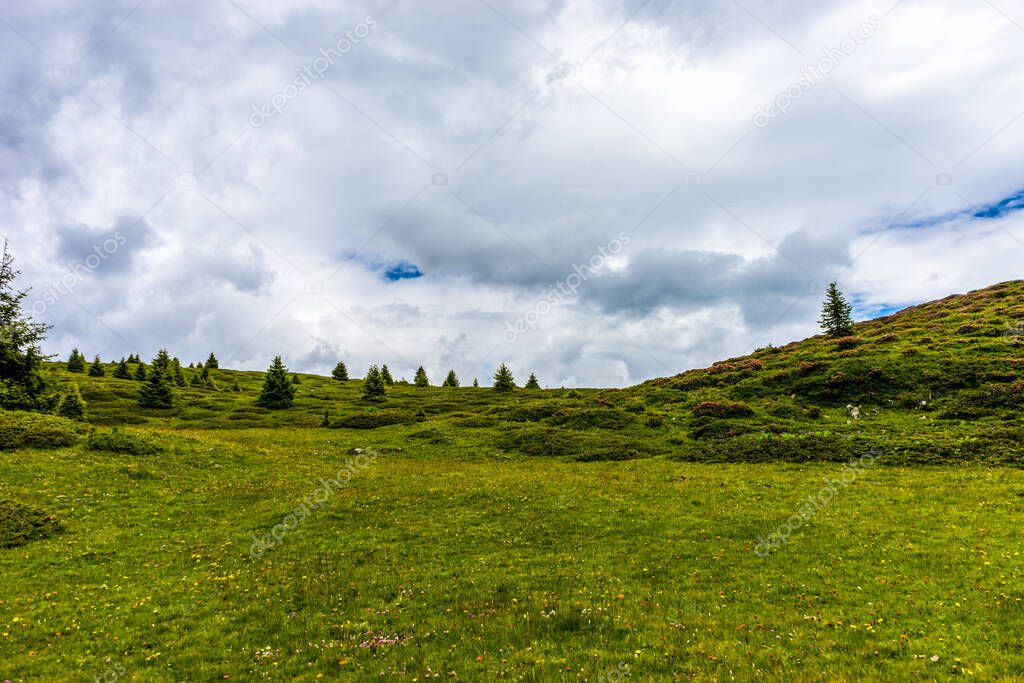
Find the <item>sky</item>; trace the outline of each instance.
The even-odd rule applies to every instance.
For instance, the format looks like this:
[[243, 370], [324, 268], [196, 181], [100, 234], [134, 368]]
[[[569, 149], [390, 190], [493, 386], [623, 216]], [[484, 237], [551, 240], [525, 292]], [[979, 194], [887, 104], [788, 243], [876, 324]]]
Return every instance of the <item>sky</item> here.
[[1024, 276], [1024, 5], [1006, 0], [767, 1], [411, 0], [244, 0], [81, 2], [41, 0], [0, 6], [0, 234], [10, 242], [34, 319], [53, 325], [44, 351], [64, 356], [74, 347], [106, 359], [167, 349], [188, 364], [215, 352], [224, 367], [261, 370], [278, 354], [293, 371], [327, 373], [341, 359], [357, 377], [372, 363], [386, 363], [398, 379], [423, 365], [436, 383], [452, 367], [464, 382], [488, 382], [498, 364], [507, 362], [520, 381], [534, 371], [543, 386], [626, 386], [815, 334], [823, 291], [835, 279], [862, 320], [920, 302]]

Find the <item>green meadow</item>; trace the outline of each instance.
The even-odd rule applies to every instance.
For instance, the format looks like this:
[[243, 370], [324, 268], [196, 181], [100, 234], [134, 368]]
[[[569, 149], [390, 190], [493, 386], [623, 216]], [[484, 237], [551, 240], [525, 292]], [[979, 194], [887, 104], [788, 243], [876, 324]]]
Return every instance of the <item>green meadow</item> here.
[[176, 388], [172, 409], [139, 408], [139, 381], [71, 372], [61, 363], [47, 363], [43, 375], [54, 386], [78, 385], [87, 407], [84, 422], [13, 410], [0, 416], [0, 681], [496, 680], [545, 681], [777, 680], [781, 681], [1020, 680], [1024, 677], [1024, 488], [1020, 338], [1004, 332], [1021, 313], [1021, 283], [1010, 283], [858, 325], [848, 339], [817, 338], [622, 390], [446, 388], [393, 384], [382, 402], [362, 398], [362, 382], [301, 374], [293, 408], [272, 411], [255, 405], [264, 373], [213, 369], [214, 386]]

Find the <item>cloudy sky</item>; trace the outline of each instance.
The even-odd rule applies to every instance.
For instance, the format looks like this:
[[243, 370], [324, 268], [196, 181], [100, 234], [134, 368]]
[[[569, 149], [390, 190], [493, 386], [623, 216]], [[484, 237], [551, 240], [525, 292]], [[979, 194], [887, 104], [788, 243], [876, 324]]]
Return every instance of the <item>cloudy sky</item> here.
[[821, 291], [836, 278], [863, 319], [926, 300], [1023, 276], [1024, 237], [1024, 5], [1015, 0], [804, 1], [400, 0], [243, 0], [83, 2], [42, 0], [0, 6], [0, 228], [14, 250], [36, 319], [54, 325], [46, 350], [64, 355], [75, 345], [91, 356], [152, 355], [161, 346], [189, 362], [215, 352], [230, 368], [261, 369], [278, 353], [295, 370], [326, 373], [341, 358], [357, 376], [374, 361], [408, 378], [421, 363], [436, 381], [451, 367], [466, 381], [484, 380], [505, 360], [520, 378], [534, 370], [545, 386], [624, 386], [816, 333]]

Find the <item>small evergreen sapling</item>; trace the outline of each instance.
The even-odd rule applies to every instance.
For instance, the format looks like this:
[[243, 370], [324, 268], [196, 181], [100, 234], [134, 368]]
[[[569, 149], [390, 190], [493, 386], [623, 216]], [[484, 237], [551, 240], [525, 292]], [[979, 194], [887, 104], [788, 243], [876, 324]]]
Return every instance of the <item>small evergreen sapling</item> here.
[[77, 348], [73, 348], [67, 362], [66, 366], [67, 372], [81, 373], [85, 373], [85, 358], [83, 354], [81, 354]]
[[363, 393], [362, 395], [365, 400], [380, 401], [384, 399], [386, 394], [386, 386], [382, 374], [376, 365], [371, 365], [363, 382]]
[[133, 377], [135, 381], [146, 381], [147, 377], [147, 372], [145, 364], [140, 361], [137, 366], [136, 370]]
[[[169, 355], [165, 349], [161, 349], [151, 364], [151, 370], [145, 383], [140, 390], [138, 403], [141, 407], [163, 409], [173, 407], [174, 396], [172, 384], [172, 379], [169, 374], [171, 365]], [[145, 367], [140, 364], [140, 368]]]
[[211, 369], [219, 369], [219, 362], [213, 353], [211, 352], [206, 362], [205, 366]]
[[421, 388], [430, 386], [429, 379], [424, 369], [421, 365], [417, 370], [414, 379], [414, 385]]
[[114, 378], [121, 379], [130, 380], [132, 376], [126, 360], [122, 357], [112, 374]]
[[541, 388], [537, 379], [534, 373], [531, 373], [528, 380], [524, 386], [525, 389], [539, 389]]
[[294, 402], [295, 388], [289, 376], [288, 371], [280, 356], [276, 356], [266, 372], [263, 386], [256, 404], [269, 409], [281, 409], [290, 408]]
[[384, 382], [387, 386], [392, 386], [395, 382], [386, 364], [381, 367], [381, 375]]
[[442, 386], [456, 388], [460, 386], [460, 383], [453, 369], [451, 369], [448, 374], [444, 381]]
[[84, 421], [86, 414], [86, 403], [82, 398], [77, 384], [71, 384], [62, 395], [57, 408], [57, 415], [69, 419], [80, 421]]
[[88, 370], [88, 376], [93, 377], [104, 377], [106, 373], [100, 358], [100, 356], [96, 355]]
[[513, 375], [507, 365], [503, 363], [498, 369], [494, 376], [494, 389], [501, 391], [510, 391], [516, 388]]
[[848, 336], [853, 333], [852, 308], [839, 289], [836, 282], [831, 282], [828, 288], [819, 323], [824, 332], [833, 337], [843, 337]]
[[347, 381], [349, 377], [346, 365], [343, 361], [339, 361], [332, 372], [332, 378], [339, 381]]

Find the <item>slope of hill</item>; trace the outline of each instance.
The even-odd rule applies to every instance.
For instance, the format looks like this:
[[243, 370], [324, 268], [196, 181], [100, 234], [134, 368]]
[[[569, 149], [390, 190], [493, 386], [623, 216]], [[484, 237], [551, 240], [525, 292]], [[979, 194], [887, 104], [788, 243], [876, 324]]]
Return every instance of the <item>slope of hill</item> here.
[[[49, 369], [56, 381], [79, 383], [95, 424], [152, 424], [175, 429], [319, 427], [327, 410], [331, 428], [373, 430], [388, 441], [431, 440], [491, 451], [584, 460], [615, 460], [663, 454], [686, 460], [847, 460], [878, 449], [892, 462], [941, 462], [964, 459], [1006, 463], [1024, 463], [1024, 431], [1020, 419], [1024, 396], [1024, 281], [1015, 281], [917, 306], [883, 318], [856, 324], [854, 335], [840, 339], [819, 336], [657, 380], [624, 390], [520, 390], [505, 394], [488, 389], [392, 386], [384, 403], [363, 401], [360, 380], [342, 381], [302, 374], [294, 409], [273, 412], [254, 405], [263, 373], [213, 370], [219, 389], [181, 388], [175, 409], [147, 411], [136, 406], [139, 383], [107, 377], [97, 378], [67, 373], [59, 363]], [[228, 390], [237, 381], [240, 392]]]

